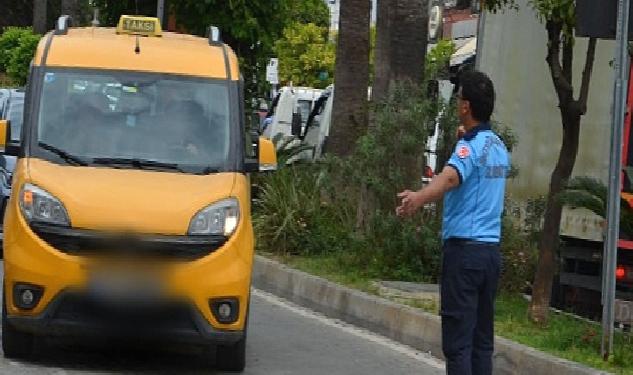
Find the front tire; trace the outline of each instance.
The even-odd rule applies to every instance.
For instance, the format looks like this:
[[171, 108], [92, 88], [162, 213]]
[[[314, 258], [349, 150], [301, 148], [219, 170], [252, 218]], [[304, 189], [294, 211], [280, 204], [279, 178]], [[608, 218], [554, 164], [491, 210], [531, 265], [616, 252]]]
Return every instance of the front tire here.
[[215, 355], [216, 362], [215, 366], [218, 370], [230, 372], [241, 372], [245, 369], [246, 355], [246, 348], [247, 334], [250, 312], [250, 300], [247, 308], [244, 329], [244, 335], [239, 341], [231, 345], [217, 345]]
[[2, 311], [2, 347], [5, 358], [14, 359], [22, 359], [30, 357], [33, 353], [34, 337], [32, 334], [18, 331], [8, 321], [7, 317], [6, 300], [3, 292]]
[[241, 372], [245, 369], [246, 347], [246, 333], [243, 338], [233, 345], [222, 345], [217, 347], [216, 352], [216, 366], [218, 370], [233, 372]]

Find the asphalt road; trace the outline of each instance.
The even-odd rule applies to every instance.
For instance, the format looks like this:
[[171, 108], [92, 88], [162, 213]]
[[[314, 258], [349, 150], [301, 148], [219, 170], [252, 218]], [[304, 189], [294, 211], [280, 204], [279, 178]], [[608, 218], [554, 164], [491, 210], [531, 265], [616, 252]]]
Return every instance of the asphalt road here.
[[[433, 357], [356, 327], [330, 319], [261, 291], [254, 289], [247, 347], [247, 367], [243, 374], [329, 374], [389, 375], [410, 374], [444, 374], [443, 364]], [[29, 362], [9, 361], [0, 356], [0, 374], [137, 374], [220, 374], [207, 368], [190, 350], [165, 347], [124, 348], [106, 343], [88, 345], [76, 343], [40, 340], [35, 347], [39, 359]]]

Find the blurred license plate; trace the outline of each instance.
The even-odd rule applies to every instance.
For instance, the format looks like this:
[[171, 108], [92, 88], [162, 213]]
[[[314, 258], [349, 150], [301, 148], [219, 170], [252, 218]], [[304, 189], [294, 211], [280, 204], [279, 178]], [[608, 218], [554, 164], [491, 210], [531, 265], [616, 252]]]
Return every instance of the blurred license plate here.
[[91, 272], [88, 284], [90, 294], [101, 299], [118, 300], [158, 298], [163, 294], [163, 287], [159, 277], [156, 275], [148, 273], [133, 273], [129, 271], [107, 270], [100, 270]]

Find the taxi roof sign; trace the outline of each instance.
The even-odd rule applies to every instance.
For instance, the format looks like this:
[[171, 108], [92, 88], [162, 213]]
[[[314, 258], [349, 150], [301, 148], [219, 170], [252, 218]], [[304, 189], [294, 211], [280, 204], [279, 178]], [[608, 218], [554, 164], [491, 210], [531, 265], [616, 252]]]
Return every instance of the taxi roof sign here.
[[153, 17], [122, 15], [117, 26], [116, 31], [119, 34], [126, 34], [150, 36], [161, 36], [162, 30], [159, 18]]

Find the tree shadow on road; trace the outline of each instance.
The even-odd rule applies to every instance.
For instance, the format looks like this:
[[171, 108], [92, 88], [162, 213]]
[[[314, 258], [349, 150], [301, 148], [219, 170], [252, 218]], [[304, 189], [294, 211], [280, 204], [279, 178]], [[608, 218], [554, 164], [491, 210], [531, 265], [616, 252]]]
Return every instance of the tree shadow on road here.
[[126, 343], [119, 341], [101, 341], [93, 340], [88, 343], [84, 342], [80, 343], [56, 339], [39, 339], [36, 343], [34, 357], [28, 360], [11, 362], [21, 368], [35, 370], [49, 368], [62, 369], [71, 372], [83, 373], [87, 372], [108, 373], [112, 372], [121, 373], [172, 374], [222, 374], [213, 368], [214, 362], [213, 351], [207, 350], [209, 357], [204, 357], [204, 353], [201, 348], [153, 342], [147, 343]]

